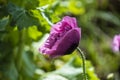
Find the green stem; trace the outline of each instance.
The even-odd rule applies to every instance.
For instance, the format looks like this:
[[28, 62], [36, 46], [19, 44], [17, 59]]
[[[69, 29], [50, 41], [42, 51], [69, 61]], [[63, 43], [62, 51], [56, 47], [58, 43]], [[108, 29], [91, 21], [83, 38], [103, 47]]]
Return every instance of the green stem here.
[[45, 14], [46, 13], [42, 12], [41, 13], [43, 17], [48, 23], [51, 27], [53, 24], [48, 18]]
[[85, 55], [84, 54], [78, 46], [77, 49], [79, 52], [82, 59], [83, 64], [83, 68], [84, 80], [87, 80], [86, 72], [85, 61]]
[[50, 20], [49, 17], [47, 17], [45, 13], [45, 9], [48, 8], [49, 5], [44, 5], [46, 6], [43, 6], [39, 8], [36, 9], [40, 10], [42, 17], [47, 21], [50, 26], [54, 25], [53, 24]]
[[19, 33], [19, 38], [18, 45], [18, 49], [15, 60], [17, 69], [19, 73], [19, 75], [18, 80], [22, 80], [21, 77], [22, 79], [21, 74], [22, 62], [22, 58], [24, 46], [24, 30], [21, 30]]

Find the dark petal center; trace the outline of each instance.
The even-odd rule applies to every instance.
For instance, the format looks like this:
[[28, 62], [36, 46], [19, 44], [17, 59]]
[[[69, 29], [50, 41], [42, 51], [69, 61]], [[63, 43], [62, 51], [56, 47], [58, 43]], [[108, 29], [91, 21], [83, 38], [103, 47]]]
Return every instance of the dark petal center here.
[[66, 51], [64, 54], [70, 54], [77, 48], [78, 44], [79, 43], [75, 43], [71, 44], [71, 45]]

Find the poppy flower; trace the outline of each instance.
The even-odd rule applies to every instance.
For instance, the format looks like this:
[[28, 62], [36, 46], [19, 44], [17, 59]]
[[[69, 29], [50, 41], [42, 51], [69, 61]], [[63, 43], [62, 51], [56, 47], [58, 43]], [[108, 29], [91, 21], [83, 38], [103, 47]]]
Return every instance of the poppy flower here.
[[76, 19], [73, 17], [65, 16], [61, 21], [53, 25], [51, 29], [50, 34], [43, 46], [39, 48], [40, 53], [47, 55], [52, 58], [55, 57], [56, 57], [72, 53], [77, 47], [79, 43], [81, 36], [81, 29], [78, 27]]
[[112, 50], [115, 52], [119, 52], [120, 50], [120, 35], [115, 35], [113, 39], [112, 46]]

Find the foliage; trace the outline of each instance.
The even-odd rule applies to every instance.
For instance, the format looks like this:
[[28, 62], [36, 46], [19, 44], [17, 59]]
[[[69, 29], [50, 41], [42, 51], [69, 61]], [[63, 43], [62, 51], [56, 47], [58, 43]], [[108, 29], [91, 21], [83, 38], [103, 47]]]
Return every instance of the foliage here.
[[[75, 56], [69, 60], [65, 65], [64, 63], [64, 67], [63, 65], [60, 69], [58, 69], [55, 71], [50, 72], [45, 75], [46, 76], [41, 77], [42, 79], [40, 80], [49, 80], [47, 79], [56, 80], [83, 80], [83, 76], [82, 69], [79, 65], [79, 67], [75, 67], [75, 64], [73, 63], [79, 64], [78, 60], [79, 61], [82, 62], [82, 61], [78, 59], [80, 58]], [[94, 69], [91, 65], [89, 61], [87, 61], [86, 65], [87, 63], [87, 75], [89, 76], [87, 76], [89, 80], [99, 80], [95, 74], [94, 73]]]
[[[115, 34], [119, 34], [120, 26], [120, 24], [119, 5], [115, 5], [120, 3], [119, 2], [118, 0], [114, 1], [115, 0], [0, 0], [0, 80], [82, 80], [82, 62], [79, 58], [76, 51], [73, 54], [52, 60], [40, 54], [39, 55], [38, 48], [44, 40], [47, 32], [48, 34], [50, 29], [50, 24], [58, 22], [62, 17], [66, 15], [73, 16], [77, 18], [77, 21], [82, 30], [82, 37], [80, 42], [80, 46], [86, 54], [85, 54], [87, 59], [86, 61], [86, 65], [88, 80], [115, 80], [119, 79], [119, 71], [120, 63], [119, 65], [120, 55], [118, 54], [114, 54], [111, 50], [111, 44], [112, 38]], [[114, 74], [110, 77], [108, 77], [112, 74]]]

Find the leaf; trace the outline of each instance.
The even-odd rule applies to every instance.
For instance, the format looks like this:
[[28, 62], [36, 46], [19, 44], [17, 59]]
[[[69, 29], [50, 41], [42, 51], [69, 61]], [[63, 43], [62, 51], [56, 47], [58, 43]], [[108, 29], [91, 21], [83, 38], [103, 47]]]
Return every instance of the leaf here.
[[73, 79], [78, 76], [82, 76], [80, 77], [83, 78], [82, 72], [83, 74], [82, 67], [78, 68], [74, 67], [73, 64], [75, 61], [75, 57], [74, 57], [70, 59], [68, 63], [65, 64], [62, 68], [57, 70], [54, 72], [53, 73], [59, 74], [68, 78], [69, 79]]
[[[72, 58], [62, 67], [61, 68], [51, 72], [49, 72], [46, 74], [44, 74], [40, 80], [55, 80], [53, 79], [58, 80], [59, 80], [58, 77], [55, 76], [59, 76], [65, 78], [65, 80], [83, 80], [83, 68], [81, 66], [77, 67], [76, 68], [74, 62], [75, 64], [78, 60], [79, 59], [79, 61], [81, 62], [76, 64], [81, 64], [82, 66], [81, 59], [80, 60], [79, 57], [74, 57], [76, 56], [73, 57], [72, 55]], [[88, 80], [99, 80], [97, 76], [94, 72], [94, 69], [89, 61], [86, 61], [86, 68], [87, 76]], [[60, 80], [62, 80], [61, 78]]]
[[33, 39], [33, 40], [37, 40], [38, 38], [39, 37], [43, 34], [39, 31], [38, 30], [36, 26], [31, 26], [33, 27], [29, 27], [28, 30], [29, 37]]
[[0, 63], [1, 64], [0, 69], [0, 80], [17, 80], [17, 79], [19, 75], [19, 74], [16, 68], [14, 61], [9, 58], [9, 57], [5, 57], [8, 59], [8, 58], [10, 59], [8, 60], [4, 59], [3, 63]]
[[120, 19], [116, 16], [113, 14], [109, 12], [104, 12], [100, 11], [96, 13], [96, 15], [97, 17], [105, 20], [115, 24], [115, 25], [120, 26]]
[[51, 74], [49, 75], [41, 78], [38, 80], [70, 80], [60, 75], [56, 74]]
[[23, 59], [23, 63], [22, 70], [23, 68], [22, 73], [26, 79], [27, 78], [29, 80], [33, 80], [34, 75], [36, 67], [32, 60], [33, 55], [32, 54], [31, 52], [28, 52], [24, 53], [22, 57]]
[[0, 31], [6, 30], [5, 29], [5, 28], [7, 25], [9, 21], [9, 17], [5, 17], [1, 19], [0, 22]]
[[[9, 76], [10, 80], [17, 80], [18, 76], [19, 75], [15, 66], [14, 62], [13, 62], [9, 65], [10, 66], [8, 71], [7, 69], [6, 75], [7, 74]], [[11, 73], [12, 73], [12, 74], [11, 75]]]
[[[10, 57], [9, 54], [10, 53], [12, 52], [11, 48], [13, 48], [12, 44], [10, 42], [0, 41], [0, 63], [4, 61], [4, 59], [9, 59], [5, 57], [8, 56]], [[9, 43], [9, 47], [8, 45]], [[5, 51], [5, 49], [6, 49], [6, 50]], [[11, 55], [12, 55], [12, 54], [11, 53]]]
[[69, 9], [73, 14], [78, 15], [83, 15], [85, 12], [85, 8], [81, 2], [82, 1], [70, 1], [69, 8]]
[[[80, 76], [80, 78], [79, 79], [82, 80], [84, 78], [82, 77], [83, 75], [82, 75], [82, 68], [80, 67], [80, 68], [77, 68], [72, 65], [74, 62], [75, 61], [75, 58], [72, 58], [69, 62], [64, 65], [62, 68], [58, 69], [59, 70], [54, 71], [47, 74], [46, 76], [43, 76], [42, 80], [62, 80], [62, 79], [58, 79], [58, 77], [65, 78], [65, 79], [63, 79], [63, 80], [78, 80], [77, 77]], [[54, 77], [54, 79], [52, 77]], [[49, 76], [52, 75], [52, 76]], [[58, 77], [55, 76], [58, 76]], [[55, 77], [56, 77], [56, 78]], [[51, 78], [52, 78], [52, 79]]]
[[39, 20], [33, 16], [33, 14], [29, 11], [22, 8], [20, 8], [16, 6], [13, 4], [9, 3], [7, 7], [8, 9], [8, 13], [12, 15], [12, 22], [11, 23], [14, 27], [14, 25], [18, 26], [19, 31], [20, 30], [24, 28], [26, 28], [30, 26], [36, 25], [39, 26], [40, 24], [39, 25]]
[[[17, 0], [10, 0], [11, 2], [18, 6], [22, 7], [26, 9], [34, 9], [39, 5], [40, 1], [38, 0], [21, 0], [23, 1], [19, 0], [15, 1]], [[32, 5], [32, 6], [31, 7], [31, 5]]]

